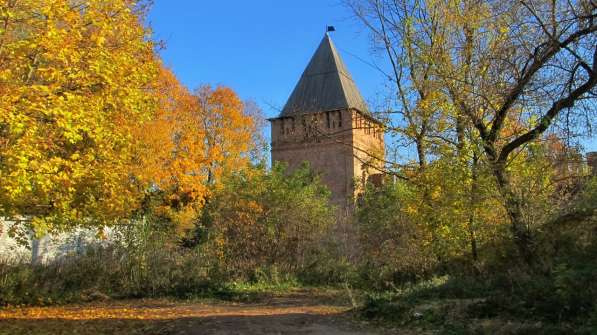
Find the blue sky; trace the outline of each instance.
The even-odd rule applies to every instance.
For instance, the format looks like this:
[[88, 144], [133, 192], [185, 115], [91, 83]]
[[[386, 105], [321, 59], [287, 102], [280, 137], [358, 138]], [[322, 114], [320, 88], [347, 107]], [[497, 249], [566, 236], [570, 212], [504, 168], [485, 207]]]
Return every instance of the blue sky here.
[[[327, 25], [334, 25], [338, 31], [332, 37], [339, 48], [366, 59], [371, 59], [368, 34], [359, 26], [339, 0], [273, 1], [269, 0], [235, 1], [157, 0], [151, 13], [150, 22], [157, 38], [165, 41], [167, 48], [163, 53], [164, 61], [172, 68], [183, 83], [192, 88], [204, 83], [228, 85], [233, 88], [244, 98], [250, 98], [259, 103], [269, 116], [273, 116], [278, 112], [268, 105], [282, 108], [323, 36]], [[355, 57], [343, 52], [343, 57], [365, 97], [373, 96], [383, 88], [383, 77]]]
[[[385, 94], [387, 81], [381, 74], [363, 61], [380, 64], [384, 61], [373, 54], [368, 34], [352, 16], [339, 0], [251, 0], [221, 0], [217, 1], [195, 0], [156, 0], [149, 19], [156, 38], [165, 42], [167, 48], [161, 53], [165, 62], [185, 85], [192, 89], [204, 84], [223, 85], [231, 87], [244, 99], [253, 99], [261, 106], [268, 117], [277, 116], [278, 108], [282, 108], [324, 34], [326, 25], [334, 25], [337, 30], [332, 37], [351, 73], [366, 100], [373, 102], [381, 95]], [[590, 151], [597, 151], [597, 140], [586, 140], [585, 146]]]

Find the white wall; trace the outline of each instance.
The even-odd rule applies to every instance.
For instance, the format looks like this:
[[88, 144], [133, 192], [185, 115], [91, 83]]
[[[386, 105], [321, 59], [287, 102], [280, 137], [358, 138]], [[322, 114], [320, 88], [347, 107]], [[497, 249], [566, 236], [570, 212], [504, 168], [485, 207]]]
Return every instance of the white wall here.
[[95, 231], [87, 229], [77, 229], [72, 232], [55, 235], [48, 235], [38, 240], [29, 238], [28, 245], [19, 244], [16, 240], [8, 236], [8, 231], [12, 224], [11, 222], [1, 221], [2, 229], [0, 236], [0, 259], [7, 260], [13, 262], [22, 261], [46, 263], [56, 258], [71, 253], [75, 253], [82, 252], [88, 244], [101, 242], [95, 235]]

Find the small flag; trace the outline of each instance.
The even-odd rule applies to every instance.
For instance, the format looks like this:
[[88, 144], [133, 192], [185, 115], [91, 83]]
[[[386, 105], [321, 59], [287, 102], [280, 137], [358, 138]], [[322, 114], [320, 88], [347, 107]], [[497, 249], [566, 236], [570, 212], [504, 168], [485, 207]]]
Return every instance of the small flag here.
[[327, 32], [335, 32], [336, 30], [334, 26], [327, 26]]

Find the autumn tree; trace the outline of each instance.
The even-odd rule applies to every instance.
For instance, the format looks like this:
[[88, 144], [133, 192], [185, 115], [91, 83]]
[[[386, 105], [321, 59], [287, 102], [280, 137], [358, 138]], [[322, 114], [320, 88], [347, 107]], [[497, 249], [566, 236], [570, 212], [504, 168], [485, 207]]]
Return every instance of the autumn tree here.
[[[436, 57], [443, 49], [444, 31], [441, 18], [444, 14], [439, 6], [430, 10], [424, 1], [399, 0], [395, 1], [359, 0], [344, 0], [355, 15], [370, 31], [374, 45], [388, 60], [389, 73], [385, 74], [389, 80], [390, 93], [392, 97], [386, 118], [387, 130], [399, 140], [390, 144], [396, 146], [395, 151], [404, 151], [401, 144], [406, 143], [407, 150], [412, 147], [417, 159], [416, 168], [410, 164], [393, 164], [400, 167], [398, 173], [403, 179], [407, 179], [417, 187], [420, 197], [419, 214], [427, 213], [428, 217], [422, 221], [433, 227], [432, 232], [446, 223], [437, 212], [437, 200], [433, 195], [438, 193], [436, 189], [446, 190], [445, 176], [437, 166], [448, 167], [453, 173], [451, 178], [460, 178], [460, 190], [450, 186], [449, 199], [453, 200], [456, 207], [468, 202], [468, 207], [475, 207], [478, 202], [480, 187], [477, 183], [479, 173], [478, 160], [478, 149], [473, 144], [470, 130], [466, 129], [462, 115], [442, 92], [440, 82], [435, 70], [436, 64]], [[467, 222], [472, 257], [476, 258], [475, 210], [469, 210]], [[443, 239], [433, 232], [435, 244], [441, 244]], [[433, 164], [438, 158], [443, 160], [438, 164]], [[455, 199], [455, 195], [460, 195], [462, 199]]]
[[251, 141], [253, 148], [250, 150], [249, 155], [250, 159], [255, 163], [260, 163], [267, 159], [267, 154], [269, 151], [269, 143], [265, 137], [263, 131], [267, 124], [266, 117], [261, 107], [253, 100], [248, 100], [244, 101], [244, 114], [252, 119], [252, 136]]
[[0, 3], [0, 217], [31, 222], [38, 233], [69, 227], [75, 222], [91, 225], [109, 224], [116, 218], [126, 216], [135, 205], [138, 198], [135, 185], [131, 182], [130, 167], [134, 154], [132, 136], [132, 129], [151, 117], [155, 102], [148, 90], [157, 73], [153, 44], [143, 23], [144, 7], [140, 1], [123, 0], [90, 1], [86, 0], [7, 0]]
[[[596, 4], [591, 1], [474, 1], [393, 1], [366, 0], [355, 2], [369, 9], [369, 17], [378, 20], [371, 30], [393, 49], [412, 50], [423, 68], [432, 65], [427, 73], [434, 83], [433, 90], [452, 106], [451, 127], [456, 133], [454, 144], [463, 149], [462, 135], [468, 130], [473, 155], [489, 164], [511, 222], [513, 236], [523, 257], [529, 261], [532, 257], [532, 240], [529, 223], [524, 220], [523, 201], [514, 188], [511, 163], [528, 145], [542, 138], [547, 131], [559, 122], [566, 122], [567, 129], [577, 130], [583, 126], [569, 121], [589, 120], [594, 104], [597, 62], [596, 35]], [[390, 32], [379, 34], [379, 26]]]
[[[529, 262], [532, 258], [532, 234], [525, 217], [523, 201], [515, 190], [509, 166], [518, 153], [531, 143], [539, 139], [558, 121], [572, 120], [580, 117], [589, 119], [594, 110], [595, 87], [597, 83], [597, 5], [591, 1], [551, 1], [531, 0], [518, 2], [496, 1], [489, 2], [461, 1], [456, 5], [446, 2], [443, 6], [447, 11], [445, 28], [447, 33], [444, 50], [438, 60], [437, 73], [442, 78], [443, 86], [455, 104], [465, 115], [478, 134], [484, 155], [490, 164], [512, 225], [512, 233], [522, 255]], [[515, 119], [517, 128], [513, 132], [510, 126]]]
[[209, 163], [203, 167], [203, 172], [207, 177], [210, 184], [217, 183], [225, 172], [240, 169], [248, 163], [250, 158], [249, 154], [256, 144], [252, 141], [257, 130], [257, 125], [251, 114], [245, 113], [250, 111], [232, 89], [223, 86], [213, 87], [207, 85], [201, 87], [195, 91], [194, 96], [198, 104], [198, 114], [201, 118], [200, 130], [204, 132], [204, 154]]
[[[442, 96], [438, 94], [437, 85], [432, 71], [434, 64], [430, 56], [435, 48], [439, 48], [437, 16], [442, 14], [438, 12], [434, 13], [427, 12], [419, 3], [406, 0], [395, 1], [357, 0], [344, 0], [345, 4], [351, 9], [360, 22], [368, 28], [371, 33], [374, 47], [388, 60], [389, 72], [383, 75], [388, 78], [391, 91], [391, 98], [387, 111], [381, 113], [386, 124], [386, 130], [398, 135], [408, 146], [413, 145], [416, 152], [418, 168], [421, 172], [427, 167], [432, 148], [443, 138], [439, 131], [442, 126], [445, 112], [442, 108]], [[429, 22], [429, 29], [421, 31], [416, 27], [420, 21]]]
[[147, 191], [148, 196], [160, 195], [161, 199], [151, 210], [156, 210], [158, 215], [162, 215], [174, 221], [177, 229], [181, 233], [191, 229], [202, 207], [216, 187], [221, 183], [222, 173], [243, 169], [250, 162], [250, 154], [256, 145], [253, 141], [257, 132], [256, 121], [258, 114], [258, 107], [251, 107], [252, 114], [248, 113], [245, 105], [231, 88], [203, 86], [194, 93], [180, 83], [172, 71], [162, 67], [153, 91], [158, 102], [155, 114], [152, 119], [137, 129], [135, 133], [139, 150], [137, 154], [138, 165], [133, 171]]

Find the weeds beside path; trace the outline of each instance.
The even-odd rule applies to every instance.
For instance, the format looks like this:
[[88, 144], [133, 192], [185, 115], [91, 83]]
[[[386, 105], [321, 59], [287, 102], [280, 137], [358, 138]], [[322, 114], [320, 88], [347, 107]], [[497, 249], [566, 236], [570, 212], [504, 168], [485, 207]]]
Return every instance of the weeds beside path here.
[[351, 305], [336, 292], [330, 291], [302, 290], [262, 298], [259, 302], [245, 303], [237, 303], [217, 301], [199, 301], [187, 302], [159, 300], [114, 301], [57, 307], [41, 307], [0, 309], [0, 334], [44, 334], [186, 334], [190, 335], [209, 334], [325, 334], [335, 335], [382, 334], [364, 324], [354, 321], [350, 314]]

